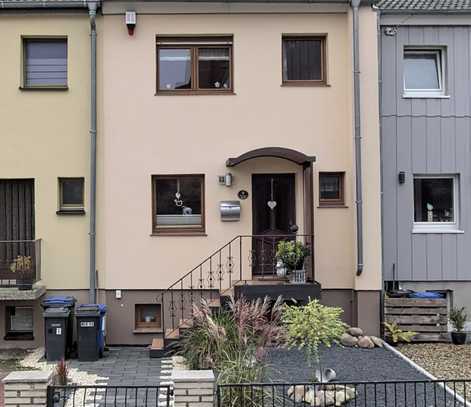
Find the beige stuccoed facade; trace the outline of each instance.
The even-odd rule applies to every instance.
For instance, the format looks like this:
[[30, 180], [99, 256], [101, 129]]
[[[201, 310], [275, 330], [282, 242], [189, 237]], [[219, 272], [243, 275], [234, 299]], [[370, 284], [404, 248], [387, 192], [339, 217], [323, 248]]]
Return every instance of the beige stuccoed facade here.
[[[278, 158], [258, 158], [227, 169], [226, 160], [257, 148], [280, 147], [293, 149], [317, 158], [313, 168], [315, 259], [315, 278], [322, 286], [324, 303], [344, 306], [347, 319], [375, 332], [379, 329], [381, 274], [378, 87], [376, 36], [376, 13], [369, 7], [362, 7], [360, 11], [364, 230], [365, 267], [361, 276], [356, 276], [355, 181], [352, 93], [352, 17], [348, 5], [279, 5], [207, 4], [135, 3], [137, 25], [133, 36], [129, 36], [124, 21], [125, 6], [119, 2], [104, 3], [99, 45], [99, 105], [101, 110], [99, 124], [99, 275], [110, 309], [108, 337], [111, 343], [150, 343], [151, 335], [134, 334], [134, 304], [158, 302], [158, 291], [166, 288], [205, 258], [237, 235], [252, 235], [252, 175], [262, 173], [291, 173], [296, 175], [296, 221], [302, 234], [306, 210], [303, 197], [303, 172], [300, 166]], [[233, 35], [233, 65], [234, 95], [156, 96], [156, 35], [208, 35]], [[152, 174], [205, 174], [205, 236], [157, 236], [152, 234]], [[327, 87], [282, 87], [281, 40], [283, 34], [327, 34]], [[319, 208], [318, 173], [324, 171], [345, 171], [345, 208]], [[241, 190], [249, 191], [249, 197], [241, 202], [241, 217], [239, 222], [220, 222], [219, 201], [238, 200], [237, 192]], [[217, 177], [231, 171], [234, 181], [231, 187], [219, 186]], [[244, 267], [244, 278], [251, 279], [251, 267]], [[121, 298], [116, 298], [116, 290], [121, 290]]]
[[[42, 239], [41, 258], [41, 284], [49, 290], [86, 290], [88, 286], [88, 207], [87, 202], [89, 194], [89, 102], [90, 76], [89, 25], [86, 9], [75, 12], [40, 13], [23, 10], [14, 13], [10, 12], [0, 13], [0, 46], [2, 50], [2, 74], [0, 78], [1, 95], [0, 100], [0, 146], [0, 179], [34, 179], [34, 239]], [[22, 37], [67, 37], [68, 47], [68, 90], [22, 90], [22, 68], [23, 64]], [[42, 323], [42, 314], [39, 304], [40, 298], [35, 300], [0, 301], [0, 347], [27, 347], [43, 342]], [[58, 215], [58, 177], [85, 177], [85, 215]], [[31, 306], [34, 311], [34, 340], [4, 340], [6, 325], [6, 306]], [[18, 293], [17, 298], [22, 298], [28, 291]], [[11, 219], [14, 215], [9, 213], [6, 219]], [[1, 208], [9, 211], [13, 208]]]

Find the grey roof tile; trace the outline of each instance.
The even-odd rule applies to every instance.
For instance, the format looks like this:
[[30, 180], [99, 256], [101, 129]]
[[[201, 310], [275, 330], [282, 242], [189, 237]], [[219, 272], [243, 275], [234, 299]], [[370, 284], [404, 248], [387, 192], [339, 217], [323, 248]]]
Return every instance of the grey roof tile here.
[[383, 10], [409, 11], [420, 12], [471, 12], [471, 0], [379, 0], [376, 5]]

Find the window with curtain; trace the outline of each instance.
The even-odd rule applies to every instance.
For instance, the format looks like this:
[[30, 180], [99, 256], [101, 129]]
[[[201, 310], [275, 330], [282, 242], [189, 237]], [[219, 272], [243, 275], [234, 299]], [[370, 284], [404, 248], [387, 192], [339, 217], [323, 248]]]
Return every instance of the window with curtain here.
[[205, 92], [216, 93], [232, 92], [232, 37], [206, 37], [198, 38], [176, 37], [157, 37], [158, 93], [186, 93]]
[[26, 38], [23, 40], [24, 56], [24, 69], [23, 86], [27, 88], [30, 87], [67, 87], [67, 39], [63, 38], [56, 39], [50, 38]]
[[33, 340], [33, 308], [26, 306], [6, 306], [6, 332], [5, 339], [10, 340]]
[[183, 231], [187, 233], [197, 232], [198, 233], [204, 232], [204, 175], [165, 175], [161, 176], [155, 175], [153, 179], [153, 229], [154, 233], [179, 233]]
[[319, 175], [319, 206], [340, 206], [345, 205], [344, 190], [344, 172], [320, 172]]
[[282, 40], [282, 44], [283, 82], [287, 84], [294, 84], [298, 83], [307, 84], [325, 84], [325, 37], [308, 37], [284, 36]]

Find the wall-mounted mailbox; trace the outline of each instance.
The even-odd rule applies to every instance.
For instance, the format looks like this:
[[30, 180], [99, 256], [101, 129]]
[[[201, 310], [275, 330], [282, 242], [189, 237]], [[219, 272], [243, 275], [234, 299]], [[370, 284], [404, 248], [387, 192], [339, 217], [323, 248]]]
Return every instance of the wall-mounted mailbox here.
[[240, 220], [240, 216], [241, 210], [240, 201], [221, 201], [220, 204], [220, 208], [221, 220], [224, 221], [238, 221]]

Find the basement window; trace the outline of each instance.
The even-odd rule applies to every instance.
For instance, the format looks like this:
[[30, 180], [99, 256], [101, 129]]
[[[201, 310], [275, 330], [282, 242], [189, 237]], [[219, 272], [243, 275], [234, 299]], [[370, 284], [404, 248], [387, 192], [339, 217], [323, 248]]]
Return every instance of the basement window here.
[[445, 50], [441, 48], [410, 48], [408, 47], [404, 49], [404, 97], [436, 97], [445, 96]]
[[162, 329], [161, 322], [161, 304], [135, 304], [135, 333], [148, 333], [157, 331]]
[[6, 331], [5, 340], [34, 340], [33, 331], [33, 307], [11, 306], [6, 306]]

